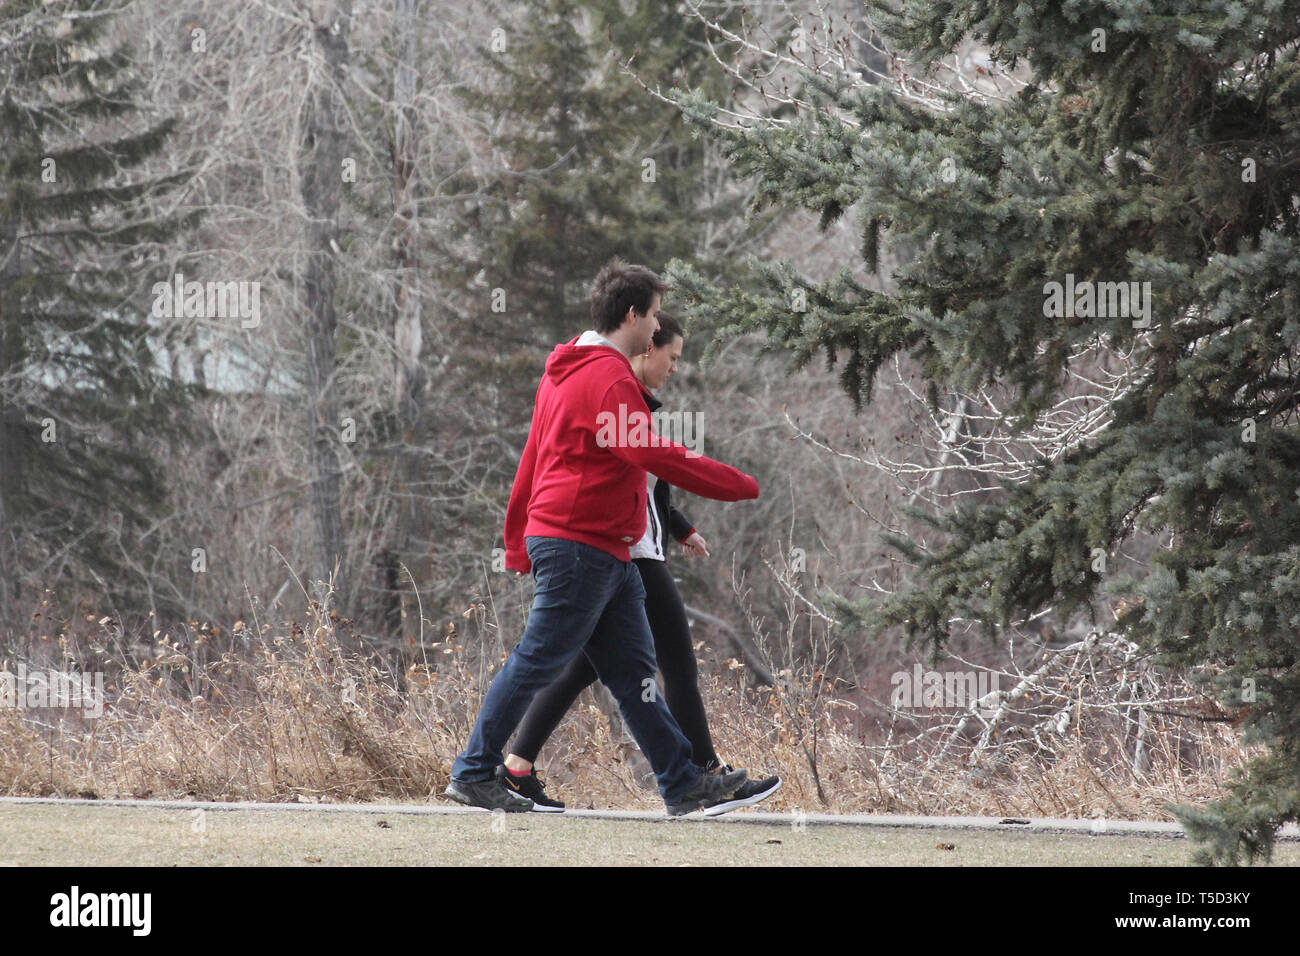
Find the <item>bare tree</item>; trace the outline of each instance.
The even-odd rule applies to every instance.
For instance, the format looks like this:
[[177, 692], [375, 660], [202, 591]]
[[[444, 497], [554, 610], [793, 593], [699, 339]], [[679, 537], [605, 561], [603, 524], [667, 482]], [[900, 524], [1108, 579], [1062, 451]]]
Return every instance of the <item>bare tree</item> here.
[[[414, 446], [421, 431], [422, 397], [426, 376], [420, 360], [423, 341], [423, 315], [419, 268], [419, 228], [416, 94], [419, 32], [417, 28], [416, 0], [396, 0], [393, 22], [393, 147], [392, 151], [394, 211], [392, 228], [396, 290], [393, 329], [395, 357], [394, 396], [395, 430], [400, 439], [400, 483], [412, 491], [420, 485], [420, 456]], [[404, 497], [398, 520], [391, 526], [395, 539], [381, 553], [384, 575], [384, 617], [387, 633], [404, 636], [402, 588], [400, 555], [410, 554], [418, 544], [431, 538], [430, 510], [421, 506], [415, 493]], [[429, 569], [426, 561], [421, 578], [427, 581]]]
[[307, 340], [307, 411], [309, 415], [311, 500], [316, 532], [317, 574], [332, 577], [340, 607], [348, 607], [349, 570], [340, 509], [340, 466], [336, 448], [341, 424], [338, 417], [335, 292], [337, 283], [335, 260], [339, 253], [338, 222], [342, 196], [342, 167], [345, 143], [343, 90], [348, 62], [352, 9], [351, 0], [333, 0], [326, 18], [312, 25], [313, 49], [321, 56], [309, 79], [302, 136], [298, 156], [299, 187], [306, 218], [306, 261], [301, 287], [306, 316]]

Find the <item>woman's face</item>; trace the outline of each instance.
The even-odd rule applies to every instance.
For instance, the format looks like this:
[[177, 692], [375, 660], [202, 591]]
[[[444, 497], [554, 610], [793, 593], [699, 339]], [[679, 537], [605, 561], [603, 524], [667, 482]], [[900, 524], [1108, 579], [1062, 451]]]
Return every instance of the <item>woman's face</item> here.
[[683, 336], [677, 335], [665, 346], [659, 347], [652, 344], [649, 351], [642, 364], [642, 383], [651, 390], [661, 388], [670, 376], [675, 373], [677, 364], [682, 352]]

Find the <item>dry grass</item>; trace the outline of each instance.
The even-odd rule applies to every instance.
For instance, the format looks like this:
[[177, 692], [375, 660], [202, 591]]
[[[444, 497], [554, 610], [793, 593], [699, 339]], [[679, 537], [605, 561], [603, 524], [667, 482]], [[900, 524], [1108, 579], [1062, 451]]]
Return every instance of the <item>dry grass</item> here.
[[[0, 709], [0, 794], [278, 801], [367, 801], [388, 798], [435, 800], [447, 783], [451, 761], [462, 746], [499, 653], [480, 620], [480, 641], [449, 633], [394, 669], [379, 654], [354, 652], [355, 634], [328, 609], [312, 601], [306, 622], [249, 627], [237, 621], [226, 652], [215, 654], [218, 627], [190, 629], [178, 640], [158, 636], [149, 646], [131, 645], [106, 617], [96, 638], [61, 637], [49, 664], [106, 672], [110, 699], [102, 718], [90, 720], [73, 711]], [[924, 752], [870, 738], [856, 706], [827, 696], [825, 682], [785, 669], [779, 688], [746, 689], [741, 670], [722, 670], [702, 683], [717, 749], [734, 766], [783, 775], [784, 788], [766, 807], [778, 810], [1170, 819], [1161, 806], [1168, 801], [1197, 803], [1218, 797], [1224, 773], [1247, 757], [1233, 729], [1219, 723], [1195, 730], [1194, 760], [1187, 760], [1187, 731], [1175, 753], [1171, 735], [1155, 736], [1148, 772], [1136, 776], [1104, 724], [1086, 722], [1045, 754], [1033, 747], [1011, 748], [972, 768], [960, 747], [927, 771]], [[548, 745], [539, 767], [552, 790], [572, 806], [658, 809], [661, 805], [633, 745], [584, 697]], [[118, 652], [92, 657], [112, 643]]]
[[[926, 769], [934, 748], [874, 743], [834, 710], [835, 700], [816, 702], [804, 684], [802, 700], [791, 700], [788, 691], [768, 689], [745, 693], [715, 679], [706, 694], [717, 749], [736, 765], [782, 774], [784, 786], [772, 809], [800, 808], [812, 812], [1052, 817], [1086, 819], [1174, 820], [1162, 807], [1167, 803], [1202, 803], [1219, 797], [1226, 770], [1242, 765], [1249, 755], [1230, 726], [1215, 723], [1160, 737], [1147, 772], [1136, 776], [1121, 746], [1106, 737], [1103, 728], [1092, 725], [1058, 743], [1052, 756], [1031, 747], [995, 754], [972, 768], [966, 761], [970, 748], [952, 750], [943, 762]], [[788, 712], [799, 706], [805, 712], [794, 722]], [[804, 728], [801, 736], [791, 733], [792, 722]], [[1188, 748], [1188, 736], [1195, 734], [1198, 745]], [[1183, 752], [1176, 752], [1173, 741], [1181, 739]], [[1191, 767], [1185, 751], [1196, 753]]]

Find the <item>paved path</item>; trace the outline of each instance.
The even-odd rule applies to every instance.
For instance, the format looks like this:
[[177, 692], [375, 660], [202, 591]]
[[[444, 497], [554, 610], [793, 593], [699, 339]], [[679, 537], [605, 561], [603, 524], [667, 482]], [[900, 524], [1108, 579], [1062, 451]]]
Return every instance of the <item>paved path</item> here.
[[[1176, 838], [1186, 837], [1178, 823], [1157, 821], [1096, 820], [866, 814], [844, 815], [808, 813], [772, 813], [742, 810], [716, 817], [705, 817], [698, 813], [670, 819], [661, 811], [572, 810], [562, 814], [566, 818], [686, 823], [722, 823], [736, 825], [825, 826], [1024, 832], [1047, 834], [1075, 833]], [[27, 797], [0, 797], [0, 804], [51, 804], [221, 811], [296, 811], [312, 813], [348, 813], [434, 815], [482, 814], [485, 810], [445, 805], [220, 802], [149, 800], [104, 800]], [[1278, 841], [1300, 841], [1300, 828], [1290, 823], [1278, 831]], [[560, 815], [535, 813], [529, 819], [541, 819]]]

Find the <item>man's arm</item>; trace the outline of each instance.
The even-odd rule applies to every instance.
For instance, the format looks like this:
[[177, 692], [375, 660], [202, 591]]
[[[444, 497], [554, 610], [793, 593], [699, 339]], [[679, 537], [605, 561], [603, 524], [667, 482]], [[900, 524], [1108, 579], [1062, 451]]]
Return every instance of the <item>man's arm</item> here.
[[732, 467], [689, 451], [686, 447], [662, 437], [653, 431], [644, 400], [631, 378], [615, 381], [606, 393], [600, 411], [628, 421], [629, 438], [640, 415], [646, 418], [646, 429], [636, 431], [649, 436], [648, 441], [611, 442], [607, 448], [616, 456], [692, 493], [715, 500], [734, 501], [758, 498], [759, 491], [756, 479]]
[[525, 573], [531, 571], [531, 563], [526, 550], [524, 538], [527, 521], [527, 509], [531, 497], [537, 450], [535, 437], [537, 429], [531, 426], [513, 484], [505, 518], [505, 568]]

